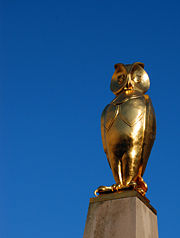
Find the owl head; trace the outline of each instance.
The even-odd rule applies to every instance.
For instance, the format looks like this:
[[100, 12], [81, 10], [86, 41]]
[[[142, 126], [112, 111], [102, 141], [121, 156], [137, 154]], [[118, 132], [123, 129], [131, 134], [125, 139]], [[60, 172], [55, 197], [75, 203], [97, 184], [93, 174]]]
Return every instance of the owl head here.
[[144, 93], [149, 89], [150, 85], [150, 81], [147, 73], [144, 69], [144, 64], [139, 62], [135, 62], [137, 63], [129, 64], [125, 65], [121, 63], [115, 64], [115, 71], [112, 77], [110, 87], [112, 92], [116, 95], [118, 95], [120, 92], [130, 90], [138, 91], [142, 93]]

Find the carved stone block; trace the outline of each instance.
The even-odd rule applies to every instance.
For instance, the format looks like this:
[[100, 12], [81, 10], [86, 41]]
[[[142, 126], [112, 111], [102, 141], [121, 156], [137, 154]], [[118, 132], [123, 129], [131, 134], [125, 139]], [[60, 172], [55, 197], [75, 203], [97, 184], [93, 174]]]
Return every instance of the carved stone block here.
[[146, 198], [141, 196], [140, 194], [135, 191], [125, 191], [118, 193], [101, 195], [96, 198], [91, 198], [85, 227], [84, 236], [83, 238], [158, 238], [158, 231], [156, 210], [150, 205]]

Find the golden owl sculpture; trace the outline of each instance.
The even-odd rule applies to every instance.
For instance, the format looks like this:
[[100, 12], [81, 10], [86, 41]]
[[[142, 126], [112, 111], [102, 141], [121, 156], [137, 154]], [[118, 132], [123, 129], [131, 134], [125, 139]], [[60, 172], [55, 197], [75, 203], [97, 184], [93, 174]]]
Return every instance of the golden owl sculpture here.
[[114, 73], [111, 80], [111, 90], [116, 96], [114, 100], [104, 108], [101, 118], [101, 130], [103, 146], [116, 183], [109, 187], [105, 186], [101, 186], [95, 191], [95, 195], [110, 192], [114, 192], [125, 189], [134, 189], [144, 196], [147, 190], [147, 184], [144, 182], [142, 177], [144, 173], [147, 163], [156, 135], [156, 122], [154, 110], [150, 98], [144, 93], [150, 88], [150, 81], [148, 75], [144, 69], [144, 64], [137, 61], [136, 63], [125, 65], [121, 63], [116, 64]]

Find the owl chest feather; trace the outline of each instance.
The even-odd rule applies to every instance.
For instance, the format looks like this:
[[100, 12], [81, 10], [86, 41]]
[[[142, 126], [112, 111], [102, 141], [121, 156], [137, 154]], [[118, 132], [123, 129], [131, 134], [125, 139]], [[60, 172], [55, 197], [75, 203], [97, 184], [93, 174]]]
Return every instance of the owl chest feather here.
[[105, 119], [105, 125], [106, 130], [110, 130], [114, 123], [118, 121], [123, 121], [127, 126], [132, 127], [139, 121], [143, 118], [144, 115], [146, 110], [146, 106], [144, 96], [140, 96], [135, 98], [133, 97], [123, 101], [114, 103], [115, 102], [111, 103], [107, 109]]

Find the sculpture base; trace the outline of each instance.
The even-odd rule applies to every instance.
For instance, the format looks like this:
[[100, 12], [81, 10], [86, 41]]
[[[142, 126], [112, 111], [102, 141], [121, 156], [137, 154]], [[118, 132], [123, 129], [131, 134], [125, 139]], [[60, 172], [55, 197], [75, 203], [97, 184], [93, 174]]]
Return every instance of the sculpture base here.
[[95, 198], [91, 198], [88, 211], [84, 234], [83, 238], [158, 238], [157, 213], [155, 209], [151, 206], [148, 200], [137, 192], [132, 190], [133, 191], [125, 191], [114, 193], [101, 195]]

